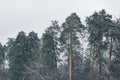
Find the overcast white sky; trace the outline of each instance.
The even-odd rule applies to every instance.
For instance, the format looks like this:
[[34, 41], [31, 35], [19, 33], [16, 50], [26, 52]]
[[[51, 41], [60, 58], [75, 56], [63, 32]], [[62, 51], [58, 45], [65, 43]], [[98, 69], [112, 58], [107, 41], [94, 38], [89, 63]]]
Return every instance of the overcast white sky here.
[[53, 20], [58, 20], [60, 24], [63, 22], [64, 22], [65, 18], [69, 16], [72, 12], [76, 12], [78, 14], [82, 21], [84, 21], [87, 16], [91, 15], [94, 11], [98, 11], [102, 9], [106, 9], [107, 12], [111, 14], [115, 17], [118, 17], [120, 14], [120, 0], [0, 0], [0, 42], [4, 43], [3, 44], [7, 42], [7, 38], [9, 37], [12, 38], [16, 37], [19, 31], [23, 30], [24, 31], [27, 33], [33, 30], [34, 31], [38, 33], [39, 36], [39, 38], [44, 31], [46, 27], [47, 28], [50, 24], [52, 19]]

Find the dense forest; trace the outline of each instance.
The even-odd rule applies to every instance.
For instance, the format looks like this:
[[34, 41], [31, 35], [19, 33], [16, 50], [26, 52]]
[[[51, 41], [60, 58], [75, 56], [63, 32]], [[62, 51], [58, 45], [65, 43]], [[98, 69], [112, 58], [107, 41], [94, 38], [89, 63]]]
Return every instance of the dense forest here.
[[113, 20], [112, 15], [108, 14], [104, 9], [98, 12], [94, 12], [91, 16], [86, 17], [85, 24], [82, 24], [82, 23], [79, 16], [75, 13], [73, 13], [65, 19], [65, 22], [60, 25], [59, 25], [58, 21], [55, 20], [51, 22], [51, 24], [45, 31], [42, 35], [40, 39], [37, 34], [33, 31], [26, 35], [25, 31], [21, 31], [17, 34], [16, 38], [8, 38], [8, 42], [4, 45], [0, 42], [0, 80], [120, 80], [120, 19], [114, 19]]

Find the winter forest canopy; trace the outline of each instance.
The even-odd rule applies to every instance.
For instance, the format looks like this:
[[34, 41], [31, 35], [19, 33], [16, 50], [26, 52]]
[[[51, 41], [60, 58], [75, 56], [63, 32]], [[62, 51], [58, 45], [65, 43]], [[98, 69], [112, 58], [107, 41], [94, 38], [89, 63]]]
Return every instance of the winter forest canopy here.
[[65, 22], [60, 25], [59, 26], [58, 21], [52, 21], [52, 23], [45, 31], [39, 39], [38, 35], [34, 31], [30, 32], [27, 36], [24, 31], [20, 31], [17, 35], [16, 38], [8, 38], [8, 42], [4, 45], [3, 46], [1, 42], [0, 44], [0, 80], [120, 80], [120, 19], [113, 20], [111, 14], [107, 13], [104, 9], [98, 12], [94, 12], [91, 16], [86, 17], [85, 24], [82, 24], [80, 17], [76, 14], [78, 13], [73, 13], [65, 19]]

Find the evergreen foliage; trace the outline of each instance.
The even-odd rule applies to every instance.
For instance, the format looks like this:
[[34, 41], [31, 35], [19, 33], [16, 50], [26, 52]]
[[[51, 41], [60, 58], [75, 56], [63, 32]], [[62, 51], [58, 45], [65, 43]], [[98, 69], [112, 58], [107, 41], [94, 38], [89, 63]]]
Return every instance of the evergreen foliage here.
[[120, 19], [114, 20], [112, 19], [112, 15], [108, 14], [104, 9], [98, 12], [95, 12], [90, 16], [86, 18], [86, 26], [82, 24], [82, 23], [79, 16], [75, 13], [73, 13], [65, 19], [65, 22], [60, 26], [58, 25], [58, 21], [52, 21], [52, 24], [46, 29], [44, 34], [42, 34], [41, 40], [38, 36], [34, 31], [31, 31], [27, 36], [25, 32], [22, 32], [24, 31], [19, 32], [16, 38], [8, 38], [8, 42], [4, 45], [3, 46], [0, 42], [0, 80], [120, 80]]

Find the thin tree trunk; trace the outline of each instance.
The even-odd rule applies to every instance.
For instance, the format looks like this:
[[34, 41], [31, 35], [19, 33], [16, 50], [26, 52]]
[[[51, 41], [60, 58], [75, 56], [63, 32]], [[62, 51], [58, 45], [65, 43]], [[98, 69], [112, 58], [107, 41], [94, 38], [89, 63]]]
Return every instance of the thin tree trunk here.
[[110, 46], [109, 57], [109, 68], [111, 65], [111, 63], [112, 59], [111, 61], [112, 54], [112, 50], [113, 48], [112, 43], [112, 39], [111, 37]]
[[[102, 77], [101, 79], [102, 75], [101, 63], [99, 65], [99, 79], [97, 80], [102, 80]], [[101, 60], [99, 61], [101, 62]]]
[[72, 54], [70, 52], [69, 61], [69, 80], [72, 80]]
[[68, 65], [69, 69], [69, 80], [72, 80], [72, 32], [70, 28], [70, 38], [69, 36], [70, 40], [70, 44], [69, 47], [70, 45], [70, 49], [69, 60], [69, 67]]
[[[89, 54], [89, 60], [90, 60], [90, 62], [89, 62], [89, 66], [91, 68], [89, 72], [89, 78], [88, 79], [94, 79], [93, 77], [95, 77], [93, 76], [95, 74], [94, 69], [92, 69], [93, 66], [91, 67], [91, 57], [92, 57], [92, 46], [90, 46], [90, 54]], [[93, 74], [91, 74], [92, 72]], [[91, 74], [91, 75], [90, 74]]]
[[108, 72], [109, 78], [108, 76], [109, 80], [111, 80], [110, 69], [110, 67], [112, 63], [112, 57], [111, 59], [112, 55], [112, 51], [113, 47], [112, 38], [110, 38], [110, 43], [109, 41], [110, 45], [109, 52], [108, 65]]
[[102, 64], [101, 59], [102, 55], [100, 54], [102, 54], [99, 49], [99, 79], [97, 80], [102, 80]]

